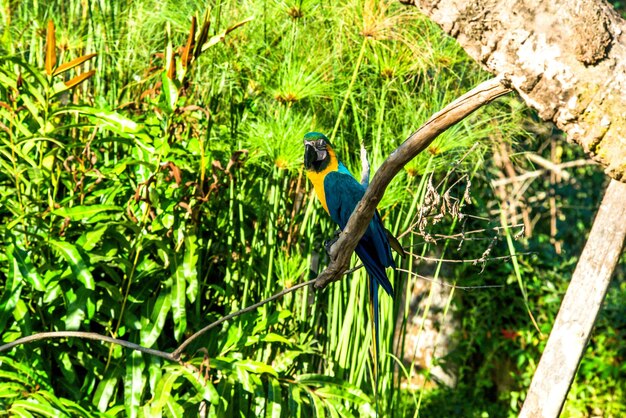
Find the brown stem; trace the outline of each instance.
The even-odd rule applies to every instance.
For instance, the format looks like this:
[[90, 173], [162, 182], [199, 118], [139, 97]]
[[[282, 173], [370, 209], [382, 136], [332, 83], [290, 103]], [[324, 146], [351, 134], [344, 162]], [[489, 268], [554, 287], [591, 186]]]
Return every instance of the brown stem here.
[[163, 351], [147, 348], [134, 343], [91, 332], [69, 331], [58, 331], [54, 332], [43, 332], [20, 338], [4, 345], [0, 346], [0, 352], [7, 351], [18, 345], [25, 344], [39, 340], [57, 338], [77, 338], [95, 340], [107, 342], [112, 344], [116, 344], [127, 348], [163, 358], [170, 361], [178, 361], [171, 354]]

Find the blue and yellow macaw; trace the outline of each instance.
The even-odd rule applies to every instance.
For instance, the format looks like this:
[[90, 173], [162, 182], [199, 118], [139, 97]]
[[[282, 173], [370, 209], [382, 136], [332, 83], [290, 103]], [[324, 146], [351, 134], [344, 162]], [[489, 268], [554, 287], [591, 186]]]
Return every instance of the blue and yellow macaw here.
[[[343, 230], [354, 210], [366, 191], [366, 187], [358, 182], [336, 155], [327, 137], [319, 132], [309, 132], [304, 137], [304, 165], [308, 176], [322, 205], [336, 224]], [[389, 296], [393, 297], [393, 288], [387, 276], [385, 268], [390, 267], [396, 268], [391, 252], [390, 239], [396, 250], [404, 254], [397, 240], [384, 228], [377, 210], [365, 233], [359, 242], [355, 251], [362, 262], [369, 276], [370, 304], [370, 311], [374, 321], [374, 374], [377, 378], [377, 372], [379, 337], [379, 316], [378, 287], [381, 286]]]

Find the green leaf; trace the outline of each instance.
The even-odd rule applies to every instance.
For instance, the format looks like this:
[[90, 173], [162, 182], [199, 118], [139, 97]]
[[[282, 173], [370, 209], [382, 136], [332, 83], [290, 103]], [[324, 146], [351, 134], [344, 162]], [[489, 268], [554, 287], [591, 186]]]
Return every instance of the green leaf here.
[[311, 390], [307, 390], [306, 392], [313, 405], [315, 414], [315, 417], [324, 418], [326, 417], [324, 410], [324, 404], [320, 398], [312, 391]]
[[186, 283], [186, 279], [184, 273], [184, 266], [180, 264], [176, 270], [172, 288], [172, 313], [175, 325], [174, 332], [174, 336], [177, 341], [180, 341], [187, 327], [185, 303], [186, 301], [185, 293]]
[[[75, 244], [84, 250], [84, 251], [89, 252], [93, 250], [97, 244], [101, 241], [102, 237], [107, 230], [110, 225], [104, 224], [97, 224], [96, 228], [86, 230], [78, 239]], [[93, 264], [93, 259], [91, 261]]]
[[310, 386], [319, 386], [319, 388], [315, 391], [320, 394], [337, 396], [355, 403], [369, 403], [370, 401], [369, 397], [361, 390], [348, 382], [339, 380], [335, 377], [317, 374], [304, 374], [297, 377], [298, 383]]
[[145, 382], [143, 372], [145, 365], [141, 352], [133, 351], [127, 356], [126, 365], [126, 373], [124, 379], [124, 400], [126, 416], [130, 418], [138, 417], [139, 408]]
[[183, 375], [194, 387], [198, 391], [198, 396], [192, 397], [189, 401], [193, 403], [199, 403], [203, 399], [210, 402], [213, 405], [218, 405], [220, 398], [218, 393], [210, 379], [206, 379], [196, 371], [193, 371], [187, 368], [177, 365], [171, 367], [177, 367], [181, 369]]
[[72, 221], [77, 221], [91, 218], [93, 216], [101, 213], [107, 211], [115, 211], [120, 212], [123, 210], [119, 206], [111, 205], [79, 205], [81, 206], [68, 207], [70, 208], [64, 207], [52, 211], [53, 214], [66, 218], [68, 218]]
[[[196, 240], [195, 235], [188, 234], [184, 240], [184, 254], [177, 253], [174, 259], [175, 271], [172, 292], [172, 312], [175, 326], [174, 333], [176, 338], [179, 342], [187, 328], [186, 307], [186, 296], [190, 297], [190, 300], [195, 300], [197, 289], [197, 268], [196, 266], [198, 258]], [[193, 284], [193, 290], [190, 292], [187, 286], [188, 282]]]
[[26, 62], [17, 57], [2, 57], [5, 59], [14, 63], [27, 70], [31, 74], [32, 74], [38, 83], [41, 88], [47, 87], [48, 83], [45, 75], [40, 71]]
[[166, 106], [166, 110], [171, 114], [176, 108], [176, 104], [178, 100], [179, 95], [179, 91], [178, 82], [176, 79], [170, 79], [168, 76], [167, 71], [164, 71], [161, 78], [162, 82], [162, 93]]
[[59, 252], [68, 263], [73, 274], [88, 290], [95, 290], [95, 283], [92, 275], [85, 261], [75, 246], [67, 242], [55, 240], [50, 240], [49, 243], [53, 247]]
[[108, 372], [107, 375], [104, 379], [100, 380], [92, 398], [92, 402], [100, 412], [105, 412], [114, 394], [119, 381], [118, 377]]
[[143, 324], [140, 333], [141, 344], [147, 347], [152, 347], [158, 338], [160, 336], [172, 304], [171, 297], [171, 287], [172, 280], [168, 279], [163, 285], [159, 293], [158, 297], [152, 310], [149, 324]]
[[199, 251], [200, 249], [197, 244], [197, 236], [189, 232], [188, 233], [185, 238], [185, 256], [183, 265], [184, 269], [184, 274], [188, 284], [186, 294], [189, 302], [194, 303], [198, 290], [198, 264]]
[[26, 387], [20, 384], [3, 381], [2, 385], [0, 385], [0, 399], [9, 399], [19, 397], [20, 393], [26, 391], [27, 389]]
[[172, 389], [174, 384], [180, 375], [180, 370], [170, 370], [164, 374], [158, 383], [155, 391], [156, 397], [148, 404], [151, 417], [152, 416], [160, 416], [164, 407], [170, 398], [172, 393]]
[[267, 380], [269, 380], [267, 401], [268, 401], [267, 410], [266, 416], [273, 418], [281, 418], [282, 402], [282, 395], [280, 386], [277, 380], [271, 378]]
[[45, 131], [45, 123], [44, 119], [40, 115], [40, 110], [34, 102], [33, 102], [28, 95], [24, 95], [21, 97], [25, 106], [30, 113], [31, 118], [32, 117], [33, 121], [37, 122], [38, 127], [37, 130], [42, 133], [46, 132]]
[[13, 315], [13, 311], [19, 299], [23, 285], [22, 280], [22, 275], [17, 264], [17, 261], [13, 255], [14, 246], [9, 246], [7, 256], [9, 263], [9, 268], [6, 281], [4, 284], [4, 290], [0, 299], [0, 332], [4, 332], [6, 323], [9, 317]]
[[55, 418], [61, 415], [59, 411], [50, 405], [41, 404], [24, 400], [19, 400], [14, 402], [13, 402], [9, 411], [9, 415], [15, 414], [21, 416], [33, 416], [29, 414], [32, 412], [39, 417], [48, 417]]
[[59, 115], [64, 113], [75, 112], [94, 118], [97, 125], [103, 128], [108, 129], [119, 134], [124, 138], [132, 138], [134, 134], [142, 133], [144, 126], [117, 112], [111, 111], [104, 109], [96, 108], [85, 106], [66, 106], [53, 113], [55, 115]]
[[324, 399], [324, 402], [331, 418], [338, 418], [340, 417], [335, 407], [335, 403], [331, 402], [327, 399]]
[[166, 403], [166, 410], [167, 416], [172, 418], [176, 418], [184, 416], [184, 408], [171, 398], [169, 398]]
[[300, 385], [291, 384], [288, 385], [289, 395], [289, 412], [290, 416], [295, 417], [301, 417], [302, 407], [301, 390], [302, 390]]
[[241, 360], [236, 362], [236, 368], [241, 368], [256, 374], [266, 373], [276, 378], [279, 376], [274, 369], [270, 366], [264, 363], [257, 361], [249, 359]]

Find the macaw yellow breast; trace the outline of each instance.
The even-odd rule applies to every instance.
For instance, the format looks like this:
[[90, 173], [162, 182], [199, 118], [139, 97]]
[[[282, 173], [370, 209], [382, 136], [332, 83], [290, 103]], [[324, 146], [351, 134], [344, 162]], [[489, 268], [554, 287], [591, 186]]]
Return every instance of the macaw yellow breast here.
[[307, 175], [314, 187], [317, 196], [327, 213], [329, 212], [327, 207], [325, 191], [324, 186], [324, 180], [326, 175], [331, 172], [338, 170], [338, 160], [335, 155], [334, 150], [328, 148], [328, 152], [330, 157], [330, 161], [327, 167], [323, 171], [317, 172], [313, 170], [308, 170]]

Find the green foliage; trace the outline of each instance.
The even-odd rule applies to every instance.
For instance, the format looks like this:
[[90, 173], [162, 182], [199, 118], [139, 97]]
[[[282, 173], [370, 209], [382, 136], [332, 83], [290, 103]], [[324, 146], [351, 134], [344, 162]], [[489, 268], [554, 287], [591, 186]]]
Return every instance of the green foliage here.
[[[394, 3], [355, 0], [345, 4], [321, 4], [312, 1], [218, 2], [207, 13], [204, 3], [144, 0], [127, 4], [68, 1], [2, 3], [3, 33], [0, 45], [0, 236], [5, 248], [0, 253], [0, 333], [3, 344], [36, 332], [62, 330], [92, 331], [171, 352], [187, 337], [212, 321], [315, 275], [327, 262], [322, 244], [336, 229], [311, 194], [301, 167], [301, 138], [306, 131], [334, 132], [339, 154], [356, 175], [360, 163], [357, 150], [364, 143], [374, 171], [398, 144], [435, 112], [486, 77], [453, 41], [409, 7]], [[412, 257], [478, 259], [491, 247], [493, 256], [518, 255], [517, 273], [510, 260], [460, 264], [452, 270], [437, 262], [434, 277], [462, 285], [505, 284], [504, 289], [483, 289], [449, 297], [444, 318], [452, 319], [452, 306], [460, 318], [458, 346], [442, 363], [458, 371], [456, 389], [406, 389], [405, 382], [419, 375], [428, 381], [430, 371], [410, 363], [401, 343], [408, 324], [426, 317], [410, 317], [408, 306], [418, 277], [395, 272], [396, 298], [381, 297], [382, 327], [379, 387], [374, 388], [370, 350], [372, 340], [363, 270], [321, 292], [305, 288], [212, 330], [186, 349], [183, 365], [164, 363], [162, 359], [87, 340], [50, 340], [17, 347], [0, 359], [0, 408], [18, 416], [194, 416], [204, 410], [210, 416], [380, 416], [515, 415], [544, 341], [533, 328], [526, 307], [534, 314], [543, 332], [547, 334], [598, 198], [577, 183], [552, 192], [580, 206], [562, 210], [572, 228], [559, 228], [566, 255], [551, 254], [546, 211], [541, 205], [534, 238], [515, 241], [516, 227], [504, 234], [489, 181], [498, 175], [490, 144], [502, 138], [542, 150], [522, 124], [533, 116], [513, 99], [503, 99], [471, 116], [442, 135], [394, 180], [379, 207], [387, 227], [402, 238]], [[581, 367], [566, 410], [573, 415], [599, 403], [607, 415], [623, 413], [624, 370], [616, 359], [623, 357], [622, 283], [610, 291], [608, 308], [591, 343], [593, 354]], [[444, 238], [486, 228], [476, 246]], [[600, 188], [598, 173], [581, 169], [580, 179]], [[554, 186], [543, 180], [532, 183], [537, 195]], [[423, 218], [425, 208], [438, 193], [441, 203]], [[418, 273], [425, 266], [408, 260], [402, 267]], [[501, 337], [501, 330], [517, 332], [515, 339]]]

